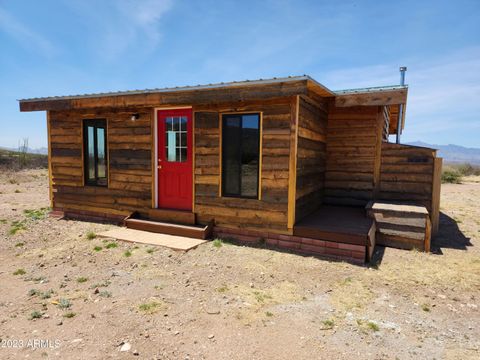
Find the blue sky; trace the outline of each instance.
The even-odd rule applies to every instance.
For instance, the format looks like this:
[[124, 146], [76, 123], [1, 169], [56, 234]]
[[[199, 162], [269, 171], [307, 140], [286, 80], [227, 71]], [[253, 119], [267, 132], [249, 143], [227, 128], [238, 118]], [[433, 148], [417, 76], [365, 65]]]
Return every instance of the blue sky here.
[[401, 141], [419, 140], [440, 144], [452, 143], [480, 148], [480, 1], [327, 1], [277, 0], [273, 1], [151, 0], [60, 0], [54, 1], [0, 0], [0, 146], [17, 147], [19, 139], [28, 137], [31, 148], [47, 145], [45, 112], [20, 113], [16, 99], [34, 97], [200, 84], [226, 81], [308, 74], [331, 89], [398, 84], [399, 80], [398, 66], [408, 65], [407, 82], [410, 86], [406, 128]]

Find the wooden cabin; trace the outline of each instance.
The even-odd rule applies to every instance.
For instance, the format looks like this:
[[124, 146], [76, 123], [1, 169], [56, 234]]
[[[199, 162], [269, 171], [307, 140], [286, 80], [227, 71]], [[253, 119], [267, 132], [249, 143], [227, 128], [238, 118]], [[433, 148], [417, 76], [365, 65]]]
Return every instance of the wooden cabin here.
[[[428, 249], [427, 237], [438, 228], [440, 160], [433, 149], [389, 143], [387, 138], [405, 126], [405, 116], [399, 116], [399, 106], [406, 106], [408, 86], [396, 86], [337, 91], [332, 91], [308, 76], [294, 77], [148, 90], [40, 98], [20, 100], [20, 111], [46, 111], [48, 128], [50, 195], [52, 209], [69, 217], [96, 220], [124, 221], [127, 227], [195, 237], [207, 237], [212, 230], [215, 236], [231, 238], [247, 242], [263, 242], [269, 245], [305, 253], [329, 256], [361, 262], [368, 260], [376, 241], [388, 245]], [[380, 208], [379, 204], [419, 207], [417, 218], [410, 213]], [[404, 218], [417, 219], [412, 224], [405, 223]]]

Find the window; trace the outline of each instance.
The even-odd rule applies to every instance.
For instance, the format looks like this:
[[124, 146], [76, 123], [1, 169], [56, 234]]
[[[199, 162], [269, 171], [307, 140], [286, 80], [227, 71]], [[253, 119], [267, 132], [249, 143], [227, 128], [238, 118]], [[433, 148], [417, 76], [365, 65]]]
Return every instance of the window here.
[[171, 162], [187, 162], [187, 116], [169, 116], [165, 118], [165, 138], [166, 150], [165, 157], [166, 161]]
[[254, 198], [258, 198], [259, 170], [260, 114], [226, 114], [222, 116], [222, 196]]
[[84, 124], [83, 128], [84, 132], [84, 152], [85, 184], [89, 185], [106, 186], [107, 184], [107, 151], [106, 146], [107, 142], [106, 135], [106, 120], [102, 119], [97, 119], [93, 120], [84, 120]]

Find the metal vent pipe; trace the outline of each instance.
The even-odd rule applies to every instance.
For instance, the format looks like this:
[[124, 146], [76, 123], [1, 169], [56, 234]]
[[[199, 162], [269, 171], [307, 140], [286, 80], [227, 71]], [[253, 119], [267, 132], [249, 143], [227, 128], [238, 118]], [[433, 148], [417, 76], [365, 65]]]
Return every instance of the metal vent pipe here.
[[[402, 122], [404, 110], [404, 104], [400, 104], [399, 107], [398, 120], [397, 124], [396, 143], [400, 145], [400, 139], [402, 127]], [[403, 66], [399, 68], [400, 72], [400, 85], [403, 86], [405, 85], [405, 73], [407, 69], [407, 67]]]

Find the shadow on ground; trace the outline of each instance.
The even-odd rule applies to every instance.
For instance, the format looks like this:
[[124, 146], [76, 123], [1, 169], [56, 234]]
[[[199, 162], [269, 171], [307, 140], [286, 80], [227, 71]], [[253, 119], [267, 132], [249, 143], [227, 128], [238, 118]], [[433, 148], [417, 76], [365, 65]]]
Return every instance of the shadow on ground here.
[[[457, 222], [453, 218], [440, 211], [439, 228], [438, 234], [431, 240], [431, 253], [438, 255], [443, 255], [442, 249], [447, 248], [461, 250], [466, 250], [473, 245], [470, 240], [470, 238], [465, 236], [458, 226]], [[385, 252], [385, 247], [377, 245], [371, 260], [369, 266], [373, 268], [377, 268], [381, 265]]]
[[431, 253], [442, 255], [442, 248], [448, 248], [460, 250], [467, 250], [467, 248], [474, 245], [470, 242], [470, 238], [465, 236], [458, 226], [457, 222], [452, 218], [446, 214], [440, 211], [440, 216], [439, 229], [438, 234], [432, 239], [431, 248]]

